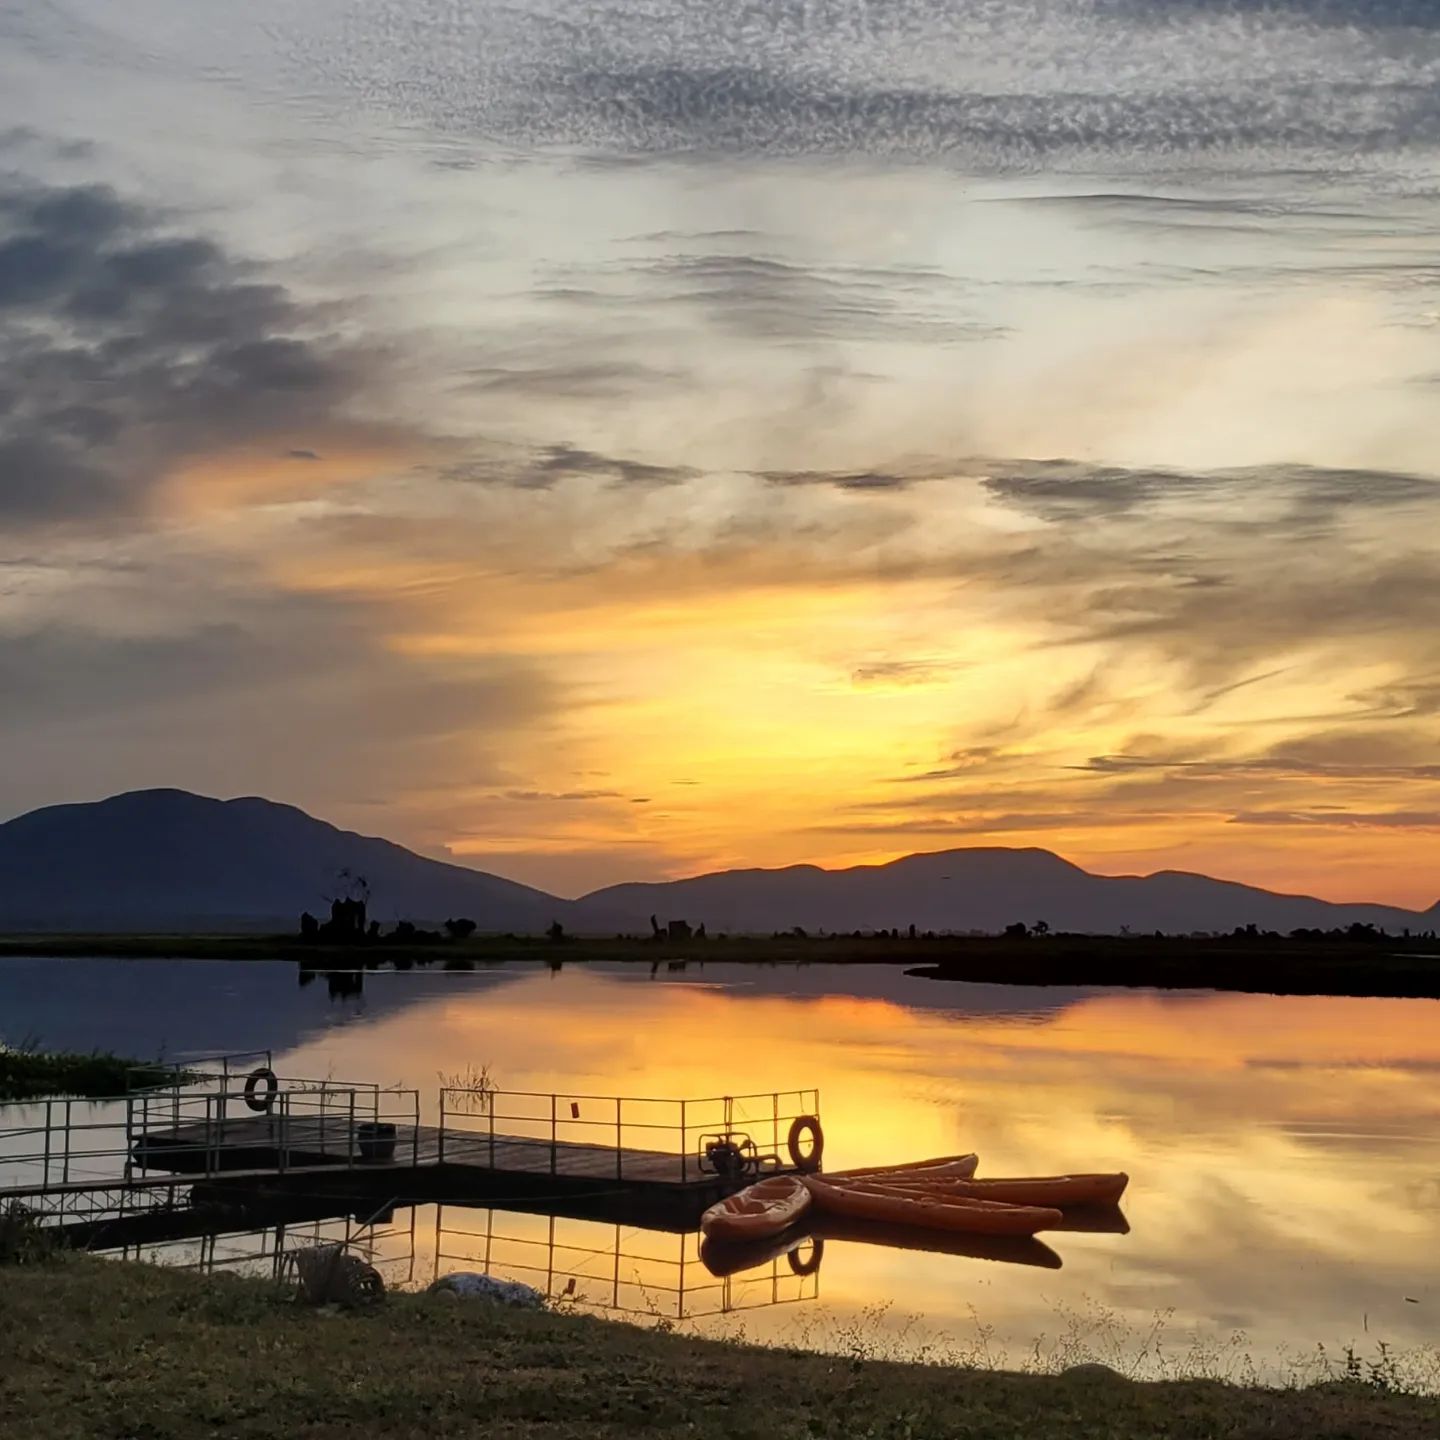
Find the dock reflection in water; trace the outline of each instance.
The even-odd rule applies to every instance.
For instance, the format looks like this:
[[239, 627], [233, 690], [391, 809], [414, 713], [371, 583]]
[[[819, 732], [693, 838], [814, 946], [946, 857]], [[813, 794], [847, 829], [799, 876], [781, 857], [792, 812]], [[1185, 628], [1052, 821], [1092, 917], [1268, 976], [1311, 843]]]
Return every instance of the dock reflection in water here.
[[217, 1229], [203, 1234], [111, 1246], [99, 1245], [92, 1252], [112, 1258], [141, 1261], [208, 1274], [229, 1271], [278, 1280], [284, 1279], [288, 1257], [300, 1250], [325, 1245], [339, 1245], [376, 1268], [389, 1289], [410, 1289], [417, 1281], [416, 1255], [417, 1211], [406, 1208], [371, 1224], [348, 1216], [278, 1223], [245, 1230]]
[[[718, 1271], [707, 1263], [698, 1234], [667, 1232], [560, 1216], [450, 1205], [435, 1206], [435, 1278], [462, 1269], [529, 1285], [553, 1301], [620, 1315], [679, 1321], [812, 1301], [819, 1295], [819, 1249], [802, 1236], [765, 1254], [747, 1254], [745, 1265], [735, 1272]], [[817, 1263], [789, 1258], [807, 1245]]]
[[95, 1248], [95, 1253], [210, 1273], [224, 1270], [283, 1280], [289, 1255], [311, 1246], [337, 1244], [376, 1267], [390, 1289], [415, 1290], [458, 1270], [526, 1284], [557, 1305], [648, 1320], [698, 1320], [818, 1300], [827, 1241], [1053, 1270], [1062, 1267], [1061, 1256], [1040, 1240], [943, 1233], [821, 1216], [772, 1241], [740, 1245], [703, 1240], [697, 1233], [665, 1231], [565, 1215], [448, 1204], [398, 1209], [368, 1223], [351, 1216], [281, 1222], [249, 1229], [227, 1229], [217, 1221], [214, 1231]]

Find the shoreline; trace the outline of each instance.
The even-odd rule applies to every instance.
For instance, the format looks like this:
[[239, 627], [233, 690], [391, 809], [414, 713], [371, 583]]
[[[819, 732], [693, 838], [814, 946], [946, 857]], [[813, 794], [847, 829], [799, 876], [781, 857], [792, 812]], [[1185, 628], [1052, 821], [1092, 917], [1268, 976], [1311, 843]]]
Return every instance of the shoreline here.
[[518, 962], [542, 963], [558, 969], [569, 963], [622, 963], [673, 971], [715, 963], [781, 966], [876, 964], [898, 967], [923, 980], [1044, 987], [1148, 988], [1313, 996], [1440, 999], [1440, 954], [1435, 940], [1398, 937], [1363, 941], [1218, 938], [1076, 936], [891, 938], [838, 936], [719, 937], [681, 942], [574, 937], [560, 941], [512, 936], [397, 944], [380, 941], [345, 947], [305, 941], [293, 936], [193, 934], [55, 934], [0, 937], [0, 958], [56, 958], [272, 961], [290, 962], [317, 973], [431, 967], [463, 971]]
[[0, 1291], [0, 1323], [13, 1342], [0, 1390], [0, 1424], [35, 1440], [75, 1440], [101, 1434], [196, 1440], [219, 1433], [242, 1440], [362, 1434], [377, 1440], [505, 1434], [596, 1437], [682, 1434], [704, 1440], [738, 1437], [843, 1436], [1004, 1440], [1027, 1434], [1067, 1440], [1153, 1435], [1188, 1440], [1219, 1435], [1265, 1435], [1271, 1440], [1338, 1440], [1359, 1435], [1428, 1440], [1440, 1431], [1440, 1399], [1391, 1393], [1363, 1379], [1337, 1380], [1303, 1389], [1249, 1388], [1212, 1380], [1132, 1381], [1091, 1365], [1054, 1376], [953, 1368], [756, 1347], [738, 1341], [704, 1340], [594, 1317], [393, 1293], [377, 1308], [349, 1313], [299, 1307], [271, 1281], [228, 1275], [211, 1276], [83, 1256], [6, 1269]]

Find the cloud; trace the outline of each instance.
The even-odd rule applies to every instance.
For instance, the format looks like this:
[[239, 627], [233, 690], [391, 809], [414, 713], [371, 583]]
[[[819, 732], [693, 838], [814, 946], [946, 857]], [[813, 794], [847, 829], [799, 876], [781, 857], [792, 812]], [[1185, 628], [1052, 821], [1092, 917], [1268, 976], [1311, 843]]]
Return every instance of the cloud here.
[[787, 485], [826, 485], [840, 490], [873, 491], [906, 489], [917, 478], [907, 474], [875, 469], [857, 472], [813, 471], [789, 471], [771, 470], [760, 472], [762, 478], [774, 484]]
[[[1312, 529], [1332, 525], [1350, 511], [1437, 507], [1440, 503], [1440, 481], [1427, 476], [1385, 471], [1278, 465], [1201, 473], [1163, 469], [1141, 470], [1063, 460], [1033, 461], [981, 461], [988, 470], [985, 487], [998, 499], [1048, 522], [1092, 517], [1121, 518], [1162, 511], [1165, 507], [1231, 506], [1258, 499], [1265, 505], [1264, 525], [1303, 524]], [[1233, 521], [1218, 517], [1227, 528], [1239, 528]]]
[[478, 367], [470, 372], [474, 389], [480, 393], [557, 399], [602, 401], [633, 397], [636, 393], [672, 385], [681, 378], [681, 373], [639, 363], [612, 358], [601, 361], [558, 362], [551, 364], [507, 365], [495, 364]]
[[1241, 759], [1177, 760], [1130, 755], [1098, 756], [1075, 768], [1102, 775], [1125, 775], [1152, 772], [1183, 773], [1198, 779], [1256, 778], [1270, 776], [1318, 780], [1399, 781], [1440, 781], [1440, 764], [1369, 764], [1306, 758], [1302, 755], [1280, 753]]
[[1364, 712], [1379, 718], [1402, 719], [1440, 715], [1440, 674], [1423, 676], [1398, 677], [1380, 688], [1362, 691], [1352, 698]]
[[616, 478], [628, 484], [668, 484], [696, 476], [696, 471], [682, 466], [662, 466], [604, 455], [568, 444], [558, 444], [548, 448], [534, 463], [531, 469], [533, 475], [553, 479], [582, 475], [599, 475]]
[[621, 791], [591, 789], [559, 792], [528, 790], [510, 790], [503, 792], [503, 798], [509, 801], [531, 803], [581, 802], [599, 800], [624, 798]]
[[965, 291], [953, 278], [936, 271], [900, 265], [890, 267], [801, 264], [764, 255], [706, 253], [694, 255], [669, 255], [632, 265], [630, 275], [646, 286], [648, 303], [696, 310], [717, 330], [748, 340], [794, 339], [815, 342], [847, 339], [902, 340], [938, 345], [997, 336], [998, 326], [982, 323], [956, 298]]
[[1321, 810], [1317, 811], [1262, 811], [1242, 812], [1232, 816], [1229, 823], [1237, 825], [1358, 829], [1440, 830], [1440, 811], [1400, 811], [1367, 813], [1341, 810]]
[[[898, 819], [875, 822], [853, 822], [841, 818], [812, 827], [818, 832], [860, 835], [920, 835], [962, 838], [1020, 833], [1041, 836], [1048, 832], [1064, 832], [1114, 828], [1116, 817], [1113, 811], [1073, 809], [982, 813], [915, 819]], [[1151, 816], [1156, 819], [1169, 816]]]
[[[1268, 87], [1245, 87], [1235, 71], [1213, 73], [1207, 82], [1179, 85], [1154, 72], [1127, 91], [1090, 73], [1088, 94], [1052, 89], [970, 91], [903, 81], [893, 65], [825, 74], [825, 68], [751, 65], [737, 56], [729, 65], [698, 59], [686, 66], [645, 57], [623, 67], [578, 66], [558, 77], [564, 88], [545, 111], [526, 116], [546, 140], [595, 141], [633, 150], [792, 155], [823, 153], [999, 163], [1012, 167], [1091, 152], [1189, 154], [1260, 147], [1314, 152], [1392, 149], [1434, 143], [1440, 136], [1440, 111], [1411, 84], [1375, 71], [1363, 89], [1336, 73], [1309, 77], [1274, 66]], [[1078, 80], [1074, 59], [1060, 65]], [[1278, 45], [1284, 39], [1284, 27], [1270, 29]]]
[[1203, 17], [1246, 17], [1274, 22], [1277, 17], [1287, 17], [1312, 25], [1342, 28], [1359, 32], [1401, 29], [1440, 29], [1440, 16], [1431, 0], [1099, 0], [1099, 11], [1138, 23], [1165, 24], [1180, 18]]
[[[671, 0], [659, 25], [650, 11], [603, 5], [465, 9], [436, 0], [376, 0], [341, 19], [318, 13], [246, 56], [212, 41], [191, 41], [202, 66], [253, 66], [255, 79], [322, 96], [343, 115], [390, 113], [406, 126], [447, 142], [431, 165], [474, 165], [476, 141], [527, 150], [564, 147], [588, 173], [631, 174], [650, 156], [680, 157], [686, 164], [792, 156], [937, 162], [972, 174], [1050, 169], [1174, 173], [1182, 168], [1382, 168], [1387, 155], [1432, 144], [1440, 131], [1440, 108], [1434, 103], [1435, 9], [1423, 0], [1156, 0], [885, 0], [884, 4], [773, 7], [760, 19], [742, 0]], [[639, 220], [626, 231], [668, 237], [762, 228], [749, 213], [699, 217], [686, 210]]]
[[[567, 705], [564, 684], [525, 659], [501, 656], [430, 667], [394, 653], [363, 610], [327, 599], [248, 589], [211, 558], [207, 580], [146, 566], [113, 594], [108, 616], [97, 602], [82, 623], [48, 622], [0, 633], [0, 689], [6, 696], [7, 744], [33, 761], [32, 772], [7, 777], [6, 810], [151, 784], [179, 785], [207, 792], [264, 793], [343, 817], [362, 795], [379, 789], [398, 810], [411, 790], [427, 784], [452, 788], [456, 774], [500, 778], [516, 737], [548, 734]], [[130, 613], [124, 594], [138, 588], [157, 612], [173, 606], [162, 621]]]
[[[365, 379], [362, 359], [335, 336], [326, 316], [203, 236], [176, 232], [173, 218], [125, 200], [107, 186], [47, 184], [0, 177], [0, 373], [25, 380], [0, 392], [0, 513], [11, 525], [87, 519], [139, 511], [173, 467], [188, 458], [273, 435], [297, 434], [331, 424]], [[303, 448], [285, 447], [293, 458], [309, 457]]]
[[952, 662], [917, 659], [880, 660], [857, 666], [851, 672], [851, 683], [856, 686], [882, 686], [902, 688], [946, 683], [956, 667]]
[[478, 441], [471, 445], [466, 459], [437, 468], [433, 475], [441, 481], [532, 490], [547, 490], [576, 480], [597, 479], [632, 487], [665, 487], [700, 478], [700, 472], [683, 465], [662, 465], [599, 452], [563, 442], [533, 447], [502, 447]]

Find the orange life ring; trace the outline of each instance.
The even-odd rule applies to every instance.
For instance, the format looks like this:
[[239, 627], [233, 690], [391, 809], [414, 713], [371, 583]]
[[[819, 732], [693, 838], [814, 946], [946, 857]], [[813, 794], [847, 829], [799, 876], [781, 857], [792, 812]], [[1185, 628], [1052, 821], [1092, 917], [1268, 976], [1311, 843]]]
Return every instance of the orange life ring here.
[[[788, 1134], [787, 1146], [792, 1163], [797, 1170], [804, 1172], [819, 1171], [824, 1147], [824, 1136], [818, 1117], [804, 1114], [793, 1121]], [[802, 1151], [801, 1144], [802, 1138], [808, 1136], [810, 1140], [809, 1152]]]

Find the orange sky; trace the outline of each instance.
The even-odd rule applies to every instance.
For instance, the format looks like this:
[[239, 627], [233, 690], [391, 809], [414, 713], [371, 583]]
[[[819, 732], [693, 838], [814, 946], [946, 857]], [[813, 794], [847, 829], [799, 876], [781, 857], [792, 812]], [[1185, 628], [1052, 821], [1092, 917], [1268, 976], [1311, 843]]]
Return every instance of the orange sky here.
[[[86, 20], [106, 42], [77, 55], [69, 29], [0, 47], [0, 97], [19, 109], [0, 195], [0, 244], [17, 237], [47, 262], [5, 312], [0, 361], [27, 378], [24, 403], [0, 407], [0, 447], [24, 460], [0, 491], [0, 678], [8, 700], [0, 814], [151, 786], [269, 796], [354, 828], [573, 895], [610, 882], [748, 865], [846, 864], [962, 845], [1040, 845], [1104, 873], [1180, 868], [1332, 898], [1430, 906], [1440, 892], [1439, 420], [1433, 259], [1440, 207], [1393, 182], [1422, 159], [1366, 109], [1364, 161], [1343, 138], [1356, 94], [1390, 95], [1400, 60], [1358, 13], [1341, 77], [1329, 30], [1283, 8], [1258, 19], [1241, 58], [1197, 10], [1153, 27], [1056, 10], [1022, 37], [1051, 58], [1024, 71], [965, 6], [924, 6], [909, 19], [932, 36], [840, 66], [847, 87], [877, 66], [883, 96], [954, 86], [948, 109], [894, 131], [887, 102], [838, 139], [775, 74], [778, 127], [712, 116], [738, 147], [722, 164], [627, 104], [637, 134], [586, 129], [584, 154], [490, 118], [514, 145], [490, 149], [406, 83], [402, 119], [370, 101], [393, 93], [394, 38], [328, 33], [325, 16], [236, 14], [226, 38], [161, 15]], [[499, 65], [437, 90], [537, 116], [587, 89], [527, 80], [529, 11], [475, 45], [424, 6], [412, 38], [431, 66]], [[1177, 52], [1193, 56], [1247, 137], [1178, 143], [1164, 90]], [[993, 133], [951, 135], [971, 97], [1012, 91], [1020, 160]], [[159, 98], [137, 107], [126, 62], [135, 40], [169, 59]], [[706, 54], [734, 41], [723, 4], [685, 10]], [[1257, 55], [1292, 108], [1247, 109]], [[1098, 85], [1117, 108], [1069, 114]], [[207, 78], [230, 65], [238, 78], [222, 99]]]

